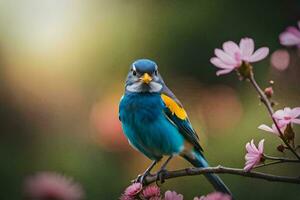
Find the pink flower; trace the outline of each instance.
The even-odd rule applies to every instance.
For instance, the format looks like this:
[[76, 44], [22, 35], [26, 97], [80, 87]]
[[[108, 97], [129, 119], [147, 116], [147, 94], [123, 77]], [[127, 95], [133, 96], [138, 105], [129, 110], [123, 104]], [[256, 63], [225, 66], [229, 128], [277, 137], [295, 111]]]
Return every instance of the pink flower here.
[[211, 58], [210, 62], [217, 67], [221, 69], [222, 70], [217, 71], [217, 75], [219, 76], [220, 75], [229, 73], [235, 69], [239, 68], [242, 65], [243, 61], [248, 63], [252, 62], [256, 62], [261, 60], [265, 58], [268, 54], [270, 50], [266, 47], [264, 47], [260, 48], [254, 52], [254, 43], [253, 39], [249, 38], [244, 38], [240, 40], [239, 47], [235, 42], [231, 41], [228, 41], [224, 43], [223, 44], [223, 50], [219, 49], [215, 49], [215, 53], [216, 57]]
[[145, 188], [142, 193], [142, 196], [146, 198], [147, 199], [153, 197], [159, 197], [160, 195], [160, 188], [156, 186], [149, 186]]
[[35, 199], [44, 200], [48, 199], [67, 200], [80, 200], [84, 198], [84, 193], [80, 185], [76, 183], [70, 178], [63, 176], [53, 172], [41, 172], [25, 180], [24, 188], [25, 196], [29, 199]]
[[279, 39], [281, 44], [287, 46], [292, 46], [297, 45], [299, 49], [300, 45], [300, 30], [299, 32], [300, 24], [300, 20], [298, 23], [298, 28], [290, 26], [283, 32], [279, 35]]
[[[270, 127], [264, 124], [261, 125], [257, 128], [274, 134], [278, 136], [280, 136], [280, 135], [276, 126], [274, 125], [276, 124], [272, 124], [272, 127]], [[284, 133], [286, 126], [285, 124], [279, 125], [281, 124], [278, 124], [280, 129], [282, 133]]]
[[163, 199], [159, 196], [154, 196], [156, 197], [152, 197], [148, 200], [161, 200]]
[[126, 188], [125, 193], [124, 191], [124, 195], [132, 197], [138, 194], [142, 189], [142, 184], [140, 183], [133, 183], [133, 184]]
[[262, 158], [263, 158], [264, 140], [264, 139], [261, 140], [258, 145], [258, 149], [255, 145], [253, 139], [252, 139], [250, 144], [249, 141], [246, 145], [247, 155], [246, 153], [245, 159], [246, 161], [244, 169], [245, 171], [249, 171], [256, 165], [261, 162]]
[[165, 194], [165, 200], [183, 200], [183, 195], [182, 194], [178, 194], [174, 191], [166, 191]]
[[195, 197], [194, 200], [230, 200], [232, 199], [230, 195], [219, 192], [214, 192], [207, 195], [208, 196]]
[[280, 124], [282, 124], [286, 125], [292, 123], [300, 124], [300, 119], [298, 118], [300, 115], [300, 107], [297, 107], [292, 109], [288, 107], [287, 107], [282, 110], [279, 110], [274, 113], [273, 116]]

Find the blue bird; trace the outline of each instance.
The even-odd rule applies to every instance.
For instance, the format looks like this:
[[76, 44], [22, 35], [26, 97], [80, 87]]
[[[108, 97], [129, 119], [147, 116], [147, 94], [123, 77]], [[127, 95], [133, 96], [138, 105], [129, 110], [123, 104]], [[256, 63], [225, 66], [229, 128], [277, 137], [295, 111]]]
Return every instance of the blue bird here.
[[[208, 163], [204, 157], [202, 151], [203, 151], [199, 143], [199, 139], [189, 120], [186, 112], [180, 102], [168, 87], [167, 87], [158, 71], [158, 67], [156, 63], [148, 59], [139, 59], [134, 62], [130, 68], [125, 85], [125, 94], [122, 96], [119, 107], [119, 118], [122, 124], [122, 128], [130, 144], [130, 145], [153, 161], [147, 169], [138, 179], [142, 184], [146, 175], [148, 175], [153, 167], [161, 160], [164, 155], [169, 157], [163, 164], [159, 173], [162, 173], [168, 163], [174, 155], [180, 155], [196, 167], [209, 167]], [[205, 174], [205, 176], [217, 191], [230, 194], [231, 192], [219, 177], [214, 174]]]

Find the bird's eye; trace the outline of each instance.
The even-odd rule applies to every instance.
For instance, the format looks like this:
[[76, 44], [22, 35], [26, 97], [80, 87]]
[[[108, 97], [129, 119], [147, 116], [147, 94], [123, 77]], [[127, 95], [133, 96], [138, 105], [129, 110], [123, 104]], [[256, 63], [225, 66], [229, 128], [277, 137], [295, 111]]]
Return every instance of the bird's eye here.
[[158, 74], [158, 71], [156, 70], [155, 69], [154, 73], [157, 77]]
[[133, 69], [132, 73], [135, 77], [137, 74], [138, 73], [134, 70]]

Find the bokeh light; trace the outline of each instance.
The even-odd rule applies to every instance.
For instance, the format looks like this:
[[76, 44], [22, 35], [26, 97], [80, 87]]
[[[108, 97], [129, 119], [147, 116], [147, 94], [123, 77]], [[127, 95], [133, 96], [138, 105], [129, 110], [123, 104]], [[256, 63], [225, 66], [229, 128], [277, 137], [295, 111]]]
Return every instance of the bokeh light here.
[[281, 49], [280, 50], [276, 50], [276, 51], [272, 53], [271, 58], [271, 63], [273, 67], [280, 71], [283, 71], [287, 69], [289, 65], [290, 60], [290, 56], [287, 50]]

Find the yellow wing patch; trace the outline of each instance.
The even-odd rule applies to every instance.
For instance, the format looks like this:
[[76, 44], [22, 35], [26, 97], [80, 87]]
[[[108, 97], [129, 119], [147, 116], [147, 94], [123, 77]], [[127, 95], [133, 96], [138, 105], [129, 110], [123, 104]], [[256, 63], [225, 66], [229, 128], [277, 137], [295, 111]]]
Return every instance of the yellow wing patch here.
[[185, 120], [187, 118], [187, 114], [185, 110], [180, 106], [171, 98], [164, 94], [161, 94], [161, 97], [167, 108], [169, 108], [169, 110], [179, 118], [183, 120]]

